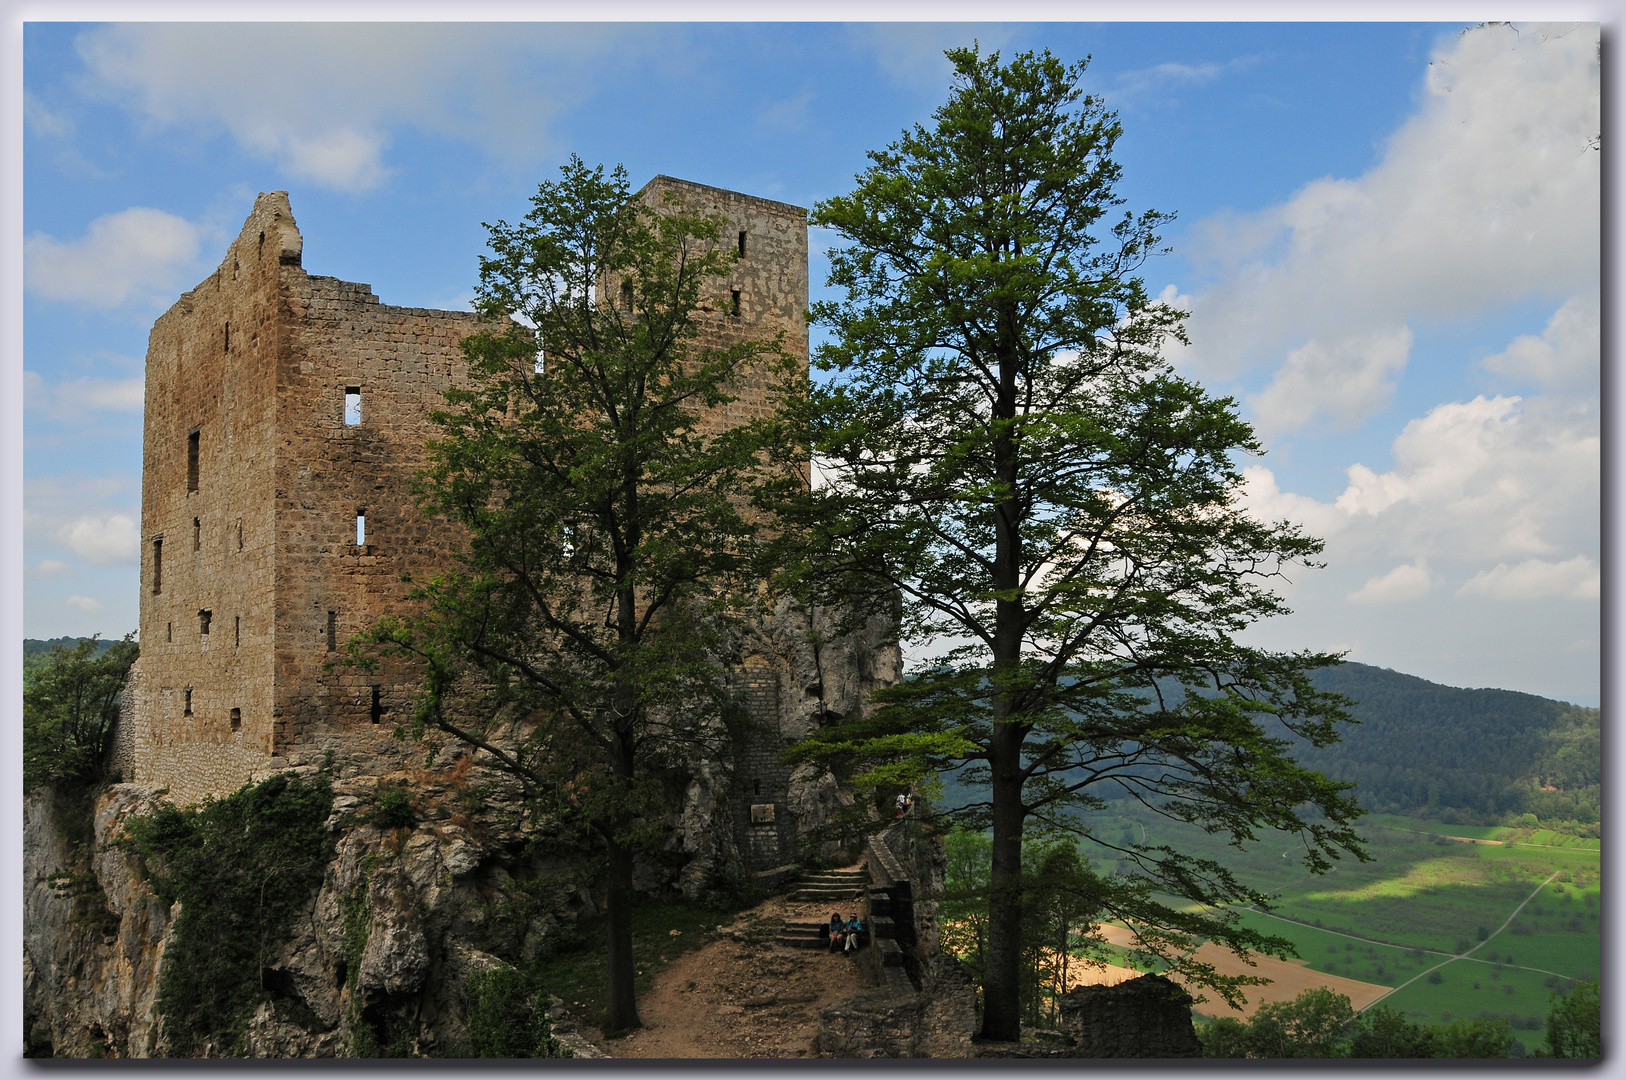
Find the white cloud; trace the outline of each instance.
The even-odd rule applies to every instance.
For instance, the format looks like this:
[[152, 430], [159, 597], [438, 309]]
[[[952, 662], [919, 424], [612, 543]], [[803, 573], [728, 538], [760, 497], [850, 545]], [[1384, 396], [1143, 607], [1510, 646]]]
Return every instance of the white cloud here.
[[37, 564], [30, 572], [32, 576], [46, 578], [64, 576], [76, 576], [76, 572], [70, 564], [58, 560], [46, 559]]
[[1426, 595], [1431, 586], [1432, 576], [1424, 560], [1420, 559], [1414, 563], [1400, 565], [1383, 575], [1371, 578], [1359, 589], [1348, 594], [1347, 598], [1351, 603], [1368, 604], [1392, 604], [1416, 600]]
[[37, 411], [57, 420], [82, 420], [95, 413], [110, 412], [141, 412], [144, 407], [144, 376], [116, 379], [85, 377], [54, 384], [47, 383], [37, 372], [24, 370], [23, 377], [25, 408]]
[[276, 161], [290, 176], [343, 191], [364, 192], [377, 188], [390, 173], [385, 157], [393, 130], [406, 126], [479, 146], [506, 161], [530, 163], [548, 150], [547, 125], [559, 111], [589, 93], [605, 73], [607, 56], [619, 64], [636, 62], [640, 48], [659, 48], [661, 41], [622, 26], [577, 24], [241, 23], [127, 23], [89, 29], [75, 41], [89, 74], [85, 86], [91, 93], [120, 102], [159, 126], [225, 130], [249, 153]]
[[82, 516], [60, 528], [57, 535], [59, 541], [85, 561], [98, 566], [139, 565], [139, 532], [137, 522], [126, 514], [114, 513], [104, 516]]
[[1308, 184], [1285, 203], [1252, 215], [1210, 218], [1196, 229], [1195, 257], [1214, 275], [1214, 284], [1196, 292], [1189, 329], [1193, 344], [1179, 362], [1205, 378], [1227, 378], [1311, 342], [1327, 357], [1359, 352], [1353, 344], [1420, 319], [1461, 319], [1531, 296], [1571, 296], [1596, 287], [1600, 254], [1600, 168], [1596, 137], [1601, 128], [1597, 26], [1547, 31], [1488, 26], [1464, 33], [1435, 53], [1420, 110], [1389, 139], [1379, 163], [1358, 179], [1327, 178]]
[[1262, 433], [1298, 430], [1319, 416], [1331, 416], [1338, 427], [1348, 429], [1388, 405], [1395, 387], [1389, 376], [1406, 366], [1412, 342], [1411, 330], [1402, 326], [1398, 330], [1345, 337], [1328, 347], [1314, 340], [1291, 352], [1268, 388], [1248, 399]]
[[183, 270], [193, 264], [198, 257], [201, 235], [198, 225], [154, 208], [135, 207], [95, 219], [81, 239], [62, 241], [41, 232], [29, 237], [24, 244], [26, 286], [30, 291], [50, 299], [85, 303], [98, 308], [114, 308], [131, 301], [143, 304], [172, 300]]
[[92, 613], [102, 610], [103, 605], [95, 599], [75, 594], [66, 598], [65, 603], [87, 613]]
[[1597, 564], [1586, 555], [1578, 555], [1563, 562], [1553, 563], [1538, 559], [1529, 559], [1511, 567], [1506, 563], [1499, 563], [1495, 568], [1481, 572], [1458, 589], [1456, 596], [1484, 595], [1499, 600], [1528, 600], [1556, 597], [1581, 600], [1596, 600], [1600, 597], [1601, 576]]
[[52, 110], [33, 94], [24, 90], [24, 117], [26, 129], [32, 134], [56, 138], [69, 137], [74, 133], [74, 123], [65, 113]]
[[1507, 349], [1483, 360], [1485, 368], [1511, 378], [1536, 382], [1555, 388], [1596, 388], [1600, 374], [1600, 336], [1601, 326], [1599, 293], [1595, 290], [1571, 298], [1551, 318], [1540, 336], [1524, 335], [1512, 342]]
[[1110, 95], [1110, 102], [1115, 105], [1156, 95], [1165, 94], [1182, 87], [1206, 85], [1231, 72], [1244, 70], [1254, 65], [1259, 58], [1255, 56], [1243, 56], [1224, 63], [1208, 61], [1191, 64], [1175, 62], [1166, 62], [1149, 67], [1120, 73], [1115, 78], [1115, 89]]

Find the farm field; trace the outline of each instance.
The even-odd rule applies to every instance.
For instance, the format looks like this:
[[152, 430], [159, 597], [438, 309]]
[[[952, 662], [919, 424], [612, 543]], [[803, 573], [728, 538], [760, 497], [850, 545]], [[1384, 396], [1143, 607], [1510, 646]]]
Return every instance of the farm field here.
[[[1267, 836], [1240, 851], [1194, 827], [1135, 813], [1091, 815], [1090, 827], [1118, 844], [1126, 834], [1225, 864], [1241, 879], [1273, 895], [1273, 912], [1240, 911], [1246, 926], [1290, 940], [1307, 968], [1326, 976], [1397, 988], [1381, 1000], [1423, 1022], [1438, 1023], [1484, 1015], [1509, 1018], [1526, 1044], [1538, 1038], [1554, 990], [1573, 977], [1596, 977], [1601, 968], [1599, 853], [1595, 841], [1547, 834], [1554, 842], [1544, 845], [1537, 831], [1451, 825], [1378, 814], [1359, 822], [1372, 862], [1342, 858], [1331, 873], [1315, 877], [1305, 872], [1290, 837]], [[1426, 973], [1438, 966], [1435, 983]]]

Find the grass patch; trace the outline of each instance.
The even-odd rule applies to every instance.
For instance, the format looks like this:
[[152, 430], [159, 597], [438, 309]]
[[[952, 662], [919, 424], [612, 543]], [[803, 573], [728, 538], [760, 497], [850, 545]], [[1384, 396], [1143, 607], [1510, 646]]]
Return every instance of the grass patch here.
[[[693, 903], [677, 900], [665, 902], [640, 902], [633, 910], [633, 951], [637, 974], [634, 986], [639, 997], [649, 990], [657, 973], [686, 953], [694, 951], [711, 940], [718, 925], [733, 923], [740, 909], [734, 905]], [[528, 972], [536, 988], [562, 999], [575, 1017], [602, 1029], [607, 1013], [607, 967], [605, 925], [601, 919], [582, 923], [560, 936], [558, 951], [535, 962]], [[778, 920], [757, 919], [747, 928], [748, 942], [754, 932], [764, 943], [778, 931]]]
[[1352, 940], [1327, 931], [1284, 921], [1251, 911], [1240, 912], [1242, 924], [1250, 929], [1287, 938], [1294, 944], [1300, 958], [1316, 971], [1379, 985], [1396, 986], [1443, 959], [1434, 954]]
[[1440, 970], [1441, 983], [1422, 980], [1383, 999], [1382, 1004], [1402, 1012], [1410, 1019], [1425, 1024], [1440, 1025], [1456, 1020], [1486, 1017], [1509, 1019], [1518, 1038], [1531, 1047], [1541, 1038], [1553, 991], [1542, 974], [1465, 960], [1450, 962]]

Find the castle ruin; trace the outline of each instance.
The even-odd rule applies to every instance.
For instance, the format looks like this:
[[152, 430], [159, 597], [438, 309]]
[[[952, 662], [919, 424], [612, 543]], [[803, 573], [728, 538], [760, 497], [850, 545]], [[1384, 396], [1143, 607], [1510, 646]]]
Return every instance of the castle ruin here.
[[[477, 313], [385, 306], [368, 286], [305, 272], [303, 242], [285, 192], [262, 193], [219, 267], [155, 322], [147, 350], [143, 464], [140, 659], [132, 673], [114, 761], [124, 779], [188, 804], [333, 753], [339, 761], [404, 762], [416, 752], [391, 734], [407, 715], [416, 685], [414, 670], [398, 664], [367, 673], [328, 664], [349, 639], [408, 602], [407, 574], [419, 579], [444, 564], [455, 541], [450, 523], [422, 516], [410, 487], [436, 429], [427, 416], [465, 376], [460, 342], [481, 323]], [[781, 751], [830, 714], [851, 715], [873, 687], [895, 680], [900, 662], [890, 619], [811, 654], [805, 623], [785, 613], [763, 625], [740, 677], [759, 736], [693, 784], [679, 829], [710, 829], [713, 814], [695, 809], [710, 798], [733, 819], [733, 840], [749, 868], [759, 870], [793, 860], [800, 836], [827, 817], [837, 798], [833, 776], [781, 764]], [[727, 221], [722, 236], [739, 257], [702, 314], [701, 346], [784, 336], [784, 348], [806, 365], [808, 281], [806, 211], [781, 203], [659, 176], [636, 196], [654, 207], [666, 198]], [[713, 412], [714, 428], [728, 427], [772, 408], [764, 383], [748, 378], [736, 401]]]

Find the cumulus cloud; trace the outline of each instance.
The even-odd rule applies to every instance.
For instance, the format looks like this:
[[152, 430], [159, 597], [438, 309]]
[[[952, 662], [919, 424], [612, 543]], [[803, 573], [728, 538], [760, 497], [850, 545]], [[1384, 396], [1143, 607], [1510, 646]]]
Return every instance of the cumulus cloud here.
[[373, 191], [389, 176], [386, 156], [392, 131], [403, 126], [473, 144], [507, 161], [530, 162], [548, 150], [547, 125], [558, 112], [590, 91], [609, 54], [622, 64], [631, 61], [637, 39], [626, 27], [555, 23], [530, 25], [366, 23], [127, 23], [90, 29], [76, 39], [92, 93], [119, 102], [157, 125], [226, 130], [248, 152], [277, 162], [291, 177], [348, 192]]
[[1419, 560], [1413, 563], [1400, 565], [1383, 575], [1371, 578], [1359, 589], [1348, 594], [1347, 598], [1351, 603], [1368, 604], [1389, 604], [1406, 602], [1419, 599], [1428, 593], [1432, 583], [1432, 576], [1424, 560]]
[[114, 308], [129, 302], [145, 304], [172, 299], [184, 270], [194, 264], [200, 250], [201, 230], [197, 225], [163, 211], [141, 206], [96, 218], [82, 238], [64, 241], [40, 232], [29, 237], [24, 243], [25, 285], [31, 292], [49, 299], [82, 303], [99, 308]]
[[1314, 367], [1331, 380], [1318, 391], [1322, 401], [1346, 395], [1368, 406], [1385, 398], [1384, 376], [1394, 369], [1393, 352], [1372, 354], [1370, 342], [1395, 338], [1412, 320], [1464, 318], [1533, 296], [1577, 295], [1596, 286], [1600, 253], [1599, 70], [1597, 26], [1516, 29], [1503, 25], [1464, 32], [1437, 52], [1428, 70], [1421, 109], [1389, 139], [1378, 164], [1357, 179], [1324, 178], [1307, 185], [1286, 202], [1255, 214], [1219, 217], [1200, 223], [1188, 248], [1213, 283], [1195, 292], [1189, 329], [1193, 344], [1178, 360], [1204, 379], [1228, 378], [1292, 352], [1278, 378], [1280, 391], [1261, 394], [1260, 403], [1280, 425], [1307, 423], [1317, 410], [1287, 407], [1288, 390]]
[[70, 564], [57, 560], [47, 559], [40, 562], [30, 570], [32, 576], [44, 578], [67, 576], [75, 576], [76, 572]]
[[1594, 290], [1570, 299], [1552, 316], [1541, 335], [1523, 335], [1513, 341], [1506, 350], [1485, 359], [1483, 363], [1487, 369], [1512, 379], [1535, 382], [1558, 389], [1595, 388], [1600, 376], [1600, 317], [1599, 292]]
[[1338, 427], [1348, 430], [1389, 403], [1395, 387], [1389, 376], [1406, 365], [1412, 342], [1411, 330], [1404, 328], [1368, 335], [1351, 335], [1326, 346], [1314, 340], [1290, 353], [1267, 389], [1248, 398], [1262, 434], [1300, 429], [1319, 416], [1329, 416]]
[[1580, 600], [1596, 600], [1600, 597], [1601, 575], [1597, 564], [1586, 555], [1578, 555], [1562, 562], [1554, 563], [1539, 559], [1530, 559], [1510, 567], [1507, 563], [1500, 563], [1492, 569], [1480, 572], [1456, 591], [1458, 596], [1484, 595], [1499, 600], [1529, 600], [1557, 597]]
[[114, 513], [103, 516], [82, 516], [60, 528], [57, 533], [57, 539], [76, 555], [95, 566], [139, 565], [139, 532], [137, 522], [126, 514]]
[[88, 613], [93, 613], [103, 609], [103, 605], [96, 599], [75, 594], [67, 597], [65, 601], [67, 605]]

